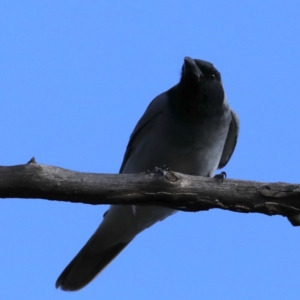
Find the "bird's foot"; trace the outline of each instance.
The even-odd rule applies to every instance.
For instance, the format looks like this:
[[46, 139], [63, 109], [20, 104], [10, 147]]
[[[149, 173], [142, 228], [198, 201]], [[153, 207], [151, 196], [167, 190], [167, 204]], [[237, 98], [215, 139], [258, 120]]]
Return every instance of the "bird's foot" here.
[[220, 179], [223, 184], [224, 180], [227, 176], [226, 172], [221, 172], [221, 173], [214, 176], [214, 178], [218, 179], [219, 181]]
[[156, 167], [154, 169], [155, 172], [160, 174], [163, 175], [166, 173], [164, 172], [170, 172], [171, 170], [169, 166], [165, 165], [163, 165], [162, 168]]

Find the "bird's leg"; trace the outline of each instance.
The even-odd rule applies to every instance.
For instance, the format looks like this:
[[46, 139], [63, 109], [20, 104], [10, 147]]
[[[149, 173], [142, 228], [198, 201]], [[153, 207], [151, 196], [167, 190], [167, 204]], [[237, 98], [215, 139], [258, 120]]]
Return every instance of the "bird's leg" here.
[[156, 167], [154, 169], [155, 172], [160, 174], [163, 175], [166, 173], [164, 172], [170, 172], [171, 170], [169, 166], [165, 165], [163, 165], [162, 168]]
[[214, 176], [214, 178], [218, 179], [219, 181], [220, 179], [223, 184], [224, 180], [227, 176], [226, 172], [221, 172], [221, 173]]

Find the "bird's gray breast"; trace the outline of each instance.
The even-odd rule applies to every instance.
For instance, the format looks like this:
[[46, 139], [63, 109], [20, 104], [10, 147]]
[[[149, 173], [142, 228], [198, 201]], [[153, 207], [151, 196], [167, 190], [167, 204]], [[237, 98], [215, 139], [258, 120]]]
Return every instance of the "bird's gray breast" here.
[[217, 169], [227, 136], [231, 118], [230, 109], [225, 105], [223, 112], [224, 113], [201, 119], [196, 123], [183, 121], [176, 118], [170, 109], [166, 109], [142, 128], [132, 143], [130, 154], [122, 173], [135, 173], [142, 172], [166, 165], [172, 170], [191, 175], [212, 176]]

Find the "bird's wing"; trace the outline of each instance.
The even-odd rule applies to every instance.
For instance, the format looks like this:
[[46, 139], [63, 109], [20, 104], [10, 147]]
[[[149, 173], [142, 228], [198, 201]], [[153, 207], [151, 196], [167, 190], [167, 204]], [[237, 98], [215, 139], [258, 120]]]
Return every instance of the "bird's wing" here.
[[236, 113], [232, 110], [231, 109], [231, 114], [232, 118], [229, 129], [226, 141], [224, 146], [222, 155], [219, 164], [218, 169], [222, 168], [227, 164], [230, 159], [232, 155], [236, 145], [239, 132], [240, 122], [239, 124], [239, 119]]
[[130, 138], [124, 157], [119, 173], [123, 173], [122, 172], [127, 162], [132, 150], [133, 146], [133, 144], [138, 135], [142, 132], [143, 128], [152, 121], [166, 109], [168, 104], [168, 92], [165, 92], [156, 97], [149, 105], [141, 118], [138, 122], [131, 135]]

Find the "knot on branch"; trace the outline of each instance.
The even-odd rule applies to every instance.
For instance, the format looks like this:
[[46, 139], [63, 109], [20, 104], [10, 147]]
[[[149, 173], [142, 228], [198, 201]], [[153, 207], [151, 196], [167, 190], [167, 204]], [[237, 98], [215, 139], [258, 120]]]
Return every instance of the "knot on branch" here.
[[166, 178], [169, 182], [173, 182], [173, 183], [178, 181], [179, 179], [173, 172], [169, 171], [168, 173], [167, 171], [165, 175], [164, 173], [165, 180]]

